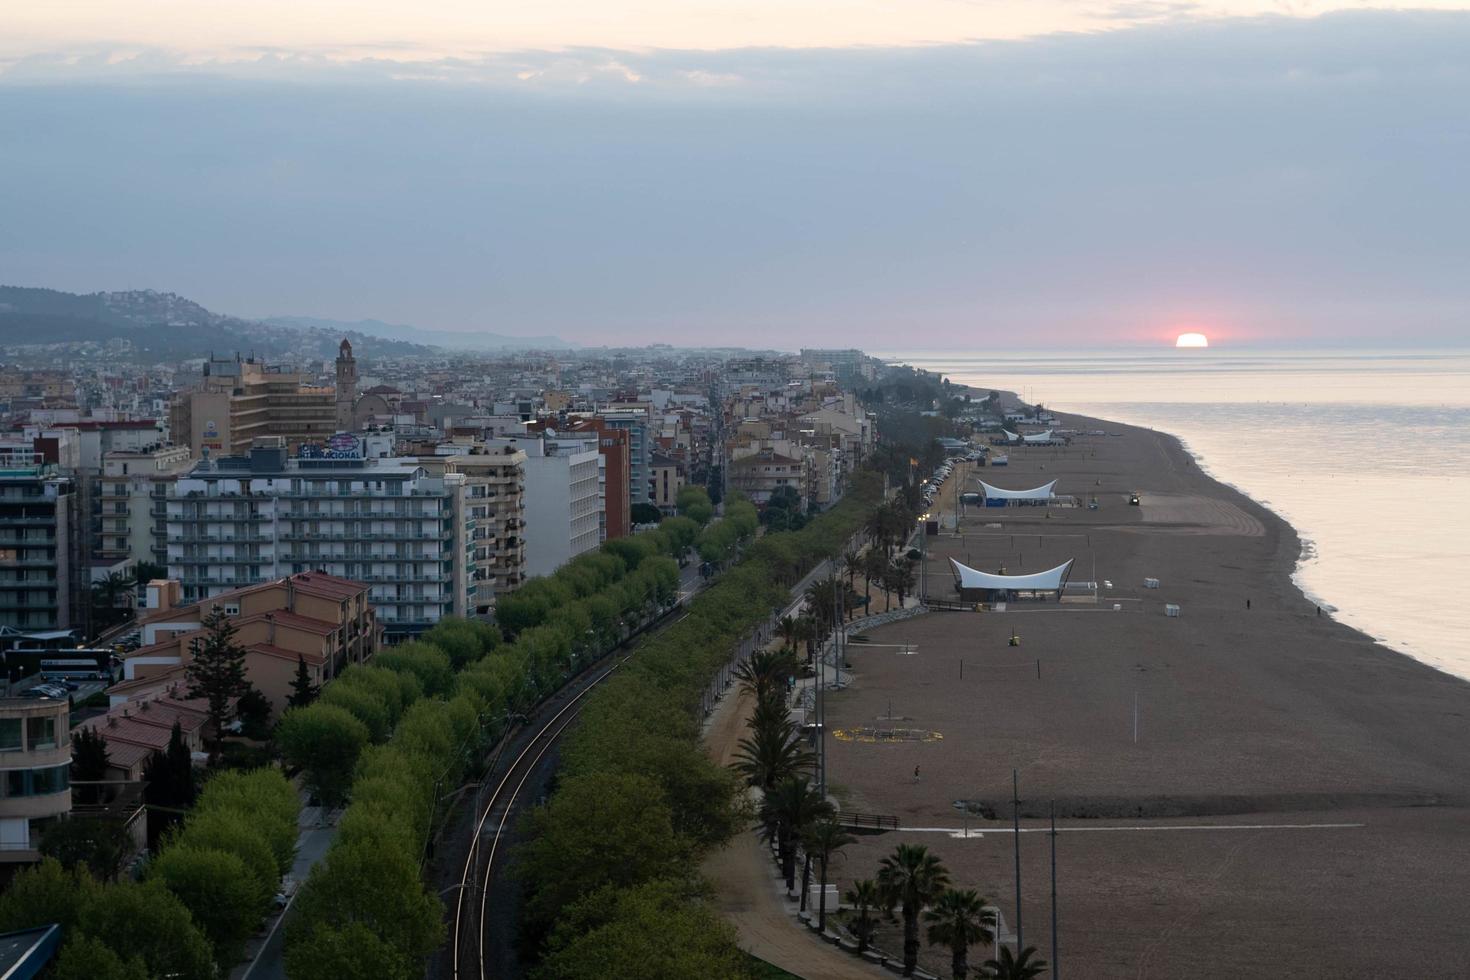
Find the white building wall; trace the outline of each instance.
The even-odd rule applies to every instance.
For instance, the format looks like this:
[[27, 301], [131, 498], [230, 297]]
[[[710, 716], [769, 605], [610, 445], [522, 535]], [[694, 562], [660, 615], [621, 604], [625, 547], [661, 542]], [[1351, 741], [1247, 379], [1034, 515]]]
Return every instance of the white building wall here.
[[532, 576], [547, 576], [574, 557], [597, 547], [601, 536], [600, 520], [599, 453], [594, 450], [577, 452], [556, 452], [550, 455], [528, 455], [525, 464], [525, 534], [527, 573]]

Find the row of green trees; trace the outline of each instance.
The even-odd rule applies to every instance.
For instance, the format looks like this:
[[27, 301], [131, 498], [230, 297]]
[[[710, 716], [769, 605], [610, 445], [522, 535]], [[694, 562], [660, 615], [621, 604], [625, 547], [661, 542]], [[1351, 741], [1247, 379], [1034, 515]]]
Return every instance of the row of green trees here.
[[100, 882], [82, 861], [69, 868], [51, 857], [18, 875], [0, 898], [0, 932], [59, 923], [66, 938], [52, 975], [59, 980], [137, 980], [164, 976], [190, 980], [207, 980], [227, 971], [241, 958], [245, 941], [265, 917], [295, 854], [299, 805], [296, 794], [278, 770], [261, 769], [248, 772], [226, 771], [212, 776], [183, 826], [169, 836], [147, 868], [143, 881]]
[[580, 556], [551, 576], [535, 579], [499, 603], [496, 626], [460, 620], [442, 621], [420, 639], [379, 654], [371, 666], [354, 666], [325, 688], [315, 703], [287, 711], [276, 734], [286, 760], [301, 767], [311, 790], [328, 806], [351, 800], [340, 819], [338, 839], [303, 887], [287, 935], [286, 966], [294, 980], [365, 976], [405, 979], [422, 975], [424, 958], [443, 941], [443, 906], [419, 877], [443, 801], [468, 778], [476, 763], [505, 732], [512, 719], [561, 686], [581, 666], [604, 653], [676, 599], [679, 577], [677, 558], [694, 545], [702, 530], [693, 518], [665, 519], [657, 530], [606, 543], [598, 552]]
[[[769, 534], [744, 550], [744, 558], [691, 603], [688, 616], [645, 642], [623, 670], [588, 699], [580, 724], [564, 744], [558, 789], [531, 817], [531, 837], [521, 856], [528, 893], [529, 927], [540, 935], [543, 956], [536, 975], [557, 980], [614, 980], [650, 976], [746, 976], [746, 967], [732, 931], [706, 903], [707, 887], [695, 871], [699, 855], [730, 838], [746, 821], [737, 775], [710, 761], [700, 745], [701, 697], [710, 679], [727, 661], [731, 650], [787, 599], [794, 574], [836, 551], [861, 525], [865, 513], [881, 495], [881, 480], [860, 474], [846, 500], [798, 532]], [[743, 505], [726, 502], [726, 521], [742, 520]]]

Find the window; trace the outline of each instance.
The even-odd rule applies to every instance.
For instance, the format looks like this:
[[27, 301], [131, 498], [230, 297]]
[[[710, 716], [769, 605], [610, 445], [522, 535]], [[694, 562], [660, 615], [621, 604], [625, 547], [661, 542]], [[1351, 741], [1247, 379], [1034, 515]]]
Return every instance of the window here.
[[54, 748], [56, 744], [55, 717], [32, 717], [27, 719], [27, 747], [31, 750]]
[[0, 720], [0, 751], [15, 751], [22, 749], [22, 720], [18, 718], [5, 718]]

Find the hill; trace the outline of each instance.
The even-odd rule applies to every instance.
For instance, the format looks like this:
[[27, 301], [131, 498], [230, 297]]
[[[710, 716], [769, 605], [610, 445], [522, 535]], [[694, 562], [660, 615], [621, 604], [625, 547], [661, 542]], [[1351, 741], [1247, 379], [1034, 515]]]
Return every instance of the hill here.
[[431, 346], [350, 330], [274, 325], [212, 312], [178, 294], [145, 290], [74, 294], [56, 290], [0, 285], [0, 346], [13, 356], [67, 349], [145, 363], [198, 358], [213, 352], [250, 351], [268, 359], [326, 359], [334, 357], [343, 335], [348, 337], [364, 356], [426, 356], [438, 353]]
[[302, 316], [281, 316], [265, 317], [262, 322], [272, 325], [305, 329], [325, 329], [331, 331], [352, 331], [371, 336], [437, 346], [449, 349], [490, 350], [553, 350], [570, 349], [577, 346], [553, 336], [518, 337], [482, 331], [458, 331], [432, 330], [401, 324], [392, 324], [374, 319], [343, 321]]

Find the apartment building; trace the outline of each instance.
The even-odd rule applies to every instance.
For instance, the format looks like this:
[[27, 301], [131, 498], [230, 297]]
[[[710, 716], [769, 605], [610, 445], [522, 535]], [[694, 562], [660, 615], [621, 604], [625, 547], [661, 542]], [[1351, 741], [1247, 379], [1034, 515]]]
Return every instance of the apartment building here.
[[69, 707], [68, 701], [45, 698], [0, 698], [0, 771], [4, 771], [0, 787], [0, 864], [39, 861], [38, 843], [47, 825], [71, 812], [70, 770]]
[[678, 462], [668, 457], [655, 454], [652, 459], [650, 471], [651, 502], [666, 514], [676, 513], [678, 489], [684, 485]]
[[631, 483], [631, 437], [628, 431], [613, 427], [597, 417], [576, 422], [565, 430], [565, 434], [576, 436], [594, 435], [597, 441], [597, 448], [603, 459], [600, 475], [603, 504], [601, 535], [603, 541], [626, 537], [632, 532], [630, 491]]
[[646, 411], [601, 412], [597, 417], [607, 428], [626, 432], [628, 441], [627, 483], [629, 504], [648, 503], [650, 495], [649, 484], [653, 450], [653, 443], [649, 429], [649, 417]]
[[97, 497], [100, 509], [100, 545], [93, 555], [105, 561], [133, 560], [161, 564], [166, 562], [166, 502], [171, 484], [192, 468], [189, 447], [169, 444], [154, 444], [135, 450], [108, 452], [104, 458]]
[[[186, 670], [196, 645], [204, 636], [203, 623], [217, 608], [230, 618], [236, 640], [246, 651], [246, 677], [270, 700], [275, 711], [283, 710], [300, 662], [304, 662], [314, 683], [327, 683], [351, 665], [368, 662], [382, 646], [386, 625], [379, 620], [372, 598], [373, 586], [318, 572], [302, 572], [260, 584], [223, 592], [199, 602], [174, 605], [180, 590], [175, 583], [164, 581], [149, 584], [147, 601], [152, 605], [139, 620], [144, 645], [124, 658], [122, 680], [108, 691], [114, 708], [160, 698], [181, 700]], [[137, 719], [137, 709], [128, 716]]]
[[418, 463], [430, 474], [442, 474], [442, 478], [463, 480], [463, 524], [466, 552], [464, 579], [467, 612], [483, 616], [492, 611], [497, 597], [519, 587], [527, 576], [525, 452], [511, 445], [491, 450], [484, 442], [463, 435], [437, 447], [435, 455], [417, 457]]
[[531, 576], [549, 575], [576, 556], [597, 549], [601, 539], [602, 492], [599, 485], [600, 453], [592, 441], [573, 438], [561, 439], [545, 436], [492, 441], [486, 444], [491, 453], [508, 448], [524, 452], [525, 495], [524, 499], [526, 575]]
[[265, 436], [278, 437], [290, 448], [311, 440], [323, 440], [338, 430], [337, 392], [332, 388], [315, 386], [302, 373], [237, 357], [211, 359], [204, 366], [204, 376], [197, 390], [177, 393], [170, 410], [170, 431], [175, 442], [188, 445], [196, 457], [203, 455], [229, 455], [247, 452]]
[[757, 504], [762, 505], [769, 501], [773, 492], [779, 488], [790, 488], [805, 500], [809, 481], [809, 460], [803, 456], [784, 455], [773, 449], [762, 448], [729, 463], [729, 486], [733, 490], [744, 494]]
[[248, 455], [205, 460], [174, 482], [165, 504], [168, 575], [180, 581], [185, 602], [206, 599], [236, 588], [313, 570], [368, 584], [379, 621], [394, 635], [417, 634], [445, 616], [466, 614], [470, 592], [469, 534], [474, 525], [466, 507], [466, 477], [450, 471], [436, 477], [414, 459], [289, 458], [283, 445], [255, 447]]
[[22, 630], [58, 630], [84, 627], [89, 606], [80, 507], [74, 480], [57, 474], [57, 467], [35, 452], [13, 451], [0, 455], [0, 624]]

